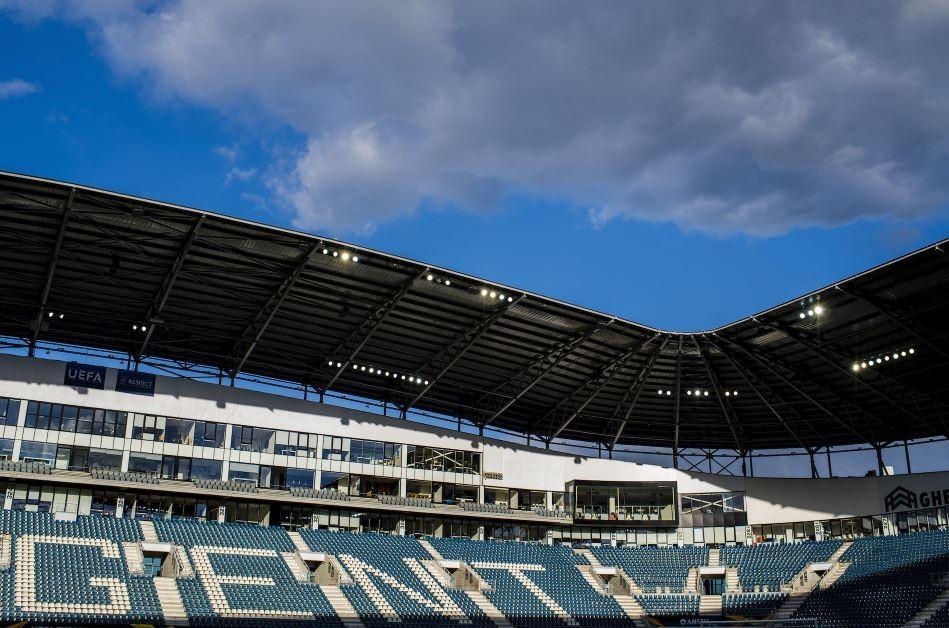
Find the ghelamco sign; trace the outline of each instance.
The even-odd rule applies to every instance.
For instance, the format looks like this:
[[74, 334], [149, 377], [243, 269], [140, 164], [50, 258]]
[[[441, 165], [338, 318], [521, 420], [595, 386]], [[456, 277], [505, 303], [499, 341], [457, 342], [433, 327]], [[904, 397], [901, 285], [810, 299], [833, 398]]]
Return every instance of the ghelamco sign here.
[[924, 490], [917, 493], [902, 486], [898, 486], [884, 497], [884, 508], [886, 512], [892, 512], [898, 510], [911, 510], [921, 508], [929, 508], [949, 505], [949, 489]]

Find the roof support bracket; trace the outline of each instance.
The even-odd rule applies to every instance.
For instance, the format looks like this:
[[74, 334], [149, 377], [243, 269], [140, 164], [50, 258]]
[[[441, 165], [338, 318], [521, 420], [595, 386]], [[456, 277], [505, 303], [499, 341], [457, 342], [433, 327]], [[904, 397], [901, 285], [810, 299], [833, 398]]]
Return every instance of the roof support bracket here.
[[576, 335], [565, 343], [552, 348], [540, 355], [515, 375], [511, 377], [481, 398], [476, 405], [480, 405], [486, 398], [501, 397], [507, 397], [507, 401], [500, 402], [500, 407], [494, 410], [487, 410], [492, 413], [481, 425], [488, 426], [540, 382], [576, 348], [582, 344], [600, 330], [610, 325], [614, 319], [610, 319], [593, 326], [585, 332]]
[[[348, 369], [352, 362], [403, 298], [407, 295], [413, 285], [427, 273], [427, 269], [423, 269], [406, 280], [380, 304], [373, 309], [370, 313], [350, 335], [328, 356], [340, 362], [340, 356], [345, 356], [338, 367], [334, 366], [332, 373], [326, 378], [326, 382], [321, 388], [325, 391], [330, 389], [344, 372]], [[323, 361], [320, 368], [326, 365]]]
[[433, 372], [428, 384], [409, 401], [405, 406], [414, 407], [430, 390], [465, 354], [469, 349], [477, 343], [492, 326], [506, 314], [509, 309], [521, 301], [524, 296], [519, 296], [512, 302], [501, 305], [485, 313], [476, 324], [470, 327], [424, 365], [417, 372], [423, 375]]
[[300, 256], [293, 269], [283, 282], [279, 285], [261, 309], [244, 330], [241, 336], [234, 345], [225, 363], [230, 365], [228, 371], [232, 377], [236, 377], [243, 368], [279, 310], [308, 265], [315, 256], [322, 243], [317, 243], [308, 247]]
[[198, 218], [185, 237], [174, 262], [165, 277], [161, 286], [152, 301], [143, 319], [147, 326], [146, 334], [134, 355], [136, 366], [140, 363], [157, 326], [161, 324], [161, 315], [176, 281], [180, 274], [189, 251], [196, 240], [199, 231], [207, 217], [203, 213]]
[[43, 324], [43, 319], [47, 306], [56, 270], [59, 260], [70, 214], [76, 193], [76, 188], [71, 188], [67, 197], [63, 204], [62, 216], [56, 239], [45, 277], [39, 305], [33, 326], [28, 351], [29, 357], [34, 357], [36, 347]]

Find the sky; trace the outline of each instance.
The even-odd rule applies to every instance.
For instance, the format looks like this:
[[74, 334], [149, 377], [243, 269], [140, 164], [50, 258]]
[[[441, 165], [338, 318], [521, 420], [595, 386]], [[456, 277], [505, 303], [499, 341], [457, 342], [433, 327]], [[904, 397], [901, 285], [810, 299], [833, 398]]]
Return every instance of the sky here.
[[537, 292], [663, 329], [695, 332], [726, 324], [946, 237], [949, 229], [949, 37], [949, 3], [939, 0], [859, 3], [722, 1], [714, 3], [608, 1], [581, 5], [566, 0], [350, 2], [215, 0], [124, 1], [0, 0], [0, 169], [81, 183], [327, 235]]

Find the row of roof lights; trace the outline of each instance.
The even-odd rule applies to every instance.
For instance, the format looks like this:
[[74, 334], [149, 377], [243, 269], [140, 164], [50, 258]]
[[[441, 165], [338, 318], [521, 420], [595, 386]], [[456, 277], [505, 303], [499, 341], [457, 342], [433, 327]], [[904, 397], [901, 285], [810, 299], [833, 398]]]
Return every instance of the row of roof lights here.
[[818, 316], [822, 315], [827, 310], [821, 305], [815, 305], [814, 307], [810, 308], [799, 313], [799, 319], [805, 319], [809, 317]]
[[[409, 375], [387, 370], [373, 366], [353, 363], [351, 369], [370, 374], [379, 376], [390, 377], [394, 379], [403, 380], [419, 385], [428, 385], [430, 380], [423, 380], [422, 376]], [[343, 368], [343, 363], [330, 360], [328, 363], [330, 367]]]
[[851, 369], [855, 372], [891, 361], [911, 356], [915, 354], [915, 348], [910, 348], [899, 350], [854, 362]]
[[491, 290], [487, 288], [481, 288], [481, 296], [502, 301], [513, 302], [513, 297], [499, 292], [495, 290]]
[[[696, 390], [686, 390], [688, 396], [705, 397], [709, 396], [709, 390], [694, 389]], [[656, 391], [658, 395], [663, 396], [661, 395], [671, 396], [672, 391], [667, 389], [660, 389]], [[724, 392], [725, 396], [731, 397], [739, 394], [737, 390], [733, 390]]]
[[442, 283], [446, 286], [450, 286], [452, 282], [448, 279], [443, 279], [434, 275], [430, 273], [426, 275], [426, 280], [430, 282], [434, 281], [437, 283]]
[[49, 319], [50, 318], [55, 318], [62, 319], [64, 318], [64, 314], [60, 312], [49, 311], [47, 315]]
[[139, 331], [144, 332], [148, 330], [148, 326], [143, 324], [144, 325], [133, 324], [132, 329], [135, 331]]
[[359, 257], [356, 255], [347, 251], [341, 251], [333, 250], [326, 248], [322, 248], [322, 255], [331, 255], [340, 259], [345, 262], [350, 262], [359, 263]]

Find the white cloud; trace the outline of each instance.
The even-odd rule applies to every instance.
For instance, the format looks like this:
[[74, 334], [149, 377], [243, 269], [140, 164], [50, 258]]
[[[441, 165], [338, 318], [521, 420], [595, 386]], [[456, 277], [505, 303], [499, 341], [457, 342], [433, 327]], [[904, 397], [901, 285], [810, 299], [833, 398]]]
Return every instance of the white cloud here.
[[0, 100], [4, 100], [10, 98], [14, 98], [31, 94], [38, 92], [40, 89], [38, 85], [18, 79], [11, 79], [13, 80], [0, 81]]
[[[556, 0], [526, 2], [368, 1], [338, 3], [195, 0], [89, 4], [50, 0], [41, 4], [0, 1], [30, 20], [52, 15], [82, 22], [116, 73], [139, 81], [152, 93], [291, 128], [306, 138], [304, 149], [268, 169], [265, 179], [275, 199], [293, 208], [298, 226], [310, 229], [365, 230], [416, 211], [422, 202], [484, 211], [512, 192], [562, 199], [590, 209], [591, 220], [603, 226], [620, 217], [673, 221], [684, 228], [716, 233], [778, 234], [800, 226], [841, 224], [861, 218], [924, 216], [949, 199], [949, 91], [943, 70], [949, 39], [939, 35], [949, 15], [936, 0], [872, 4], [723, 2], [713, 3], [602, 2], [583, 6]], [[233, 146], [218, 150], [239, 178]]]

